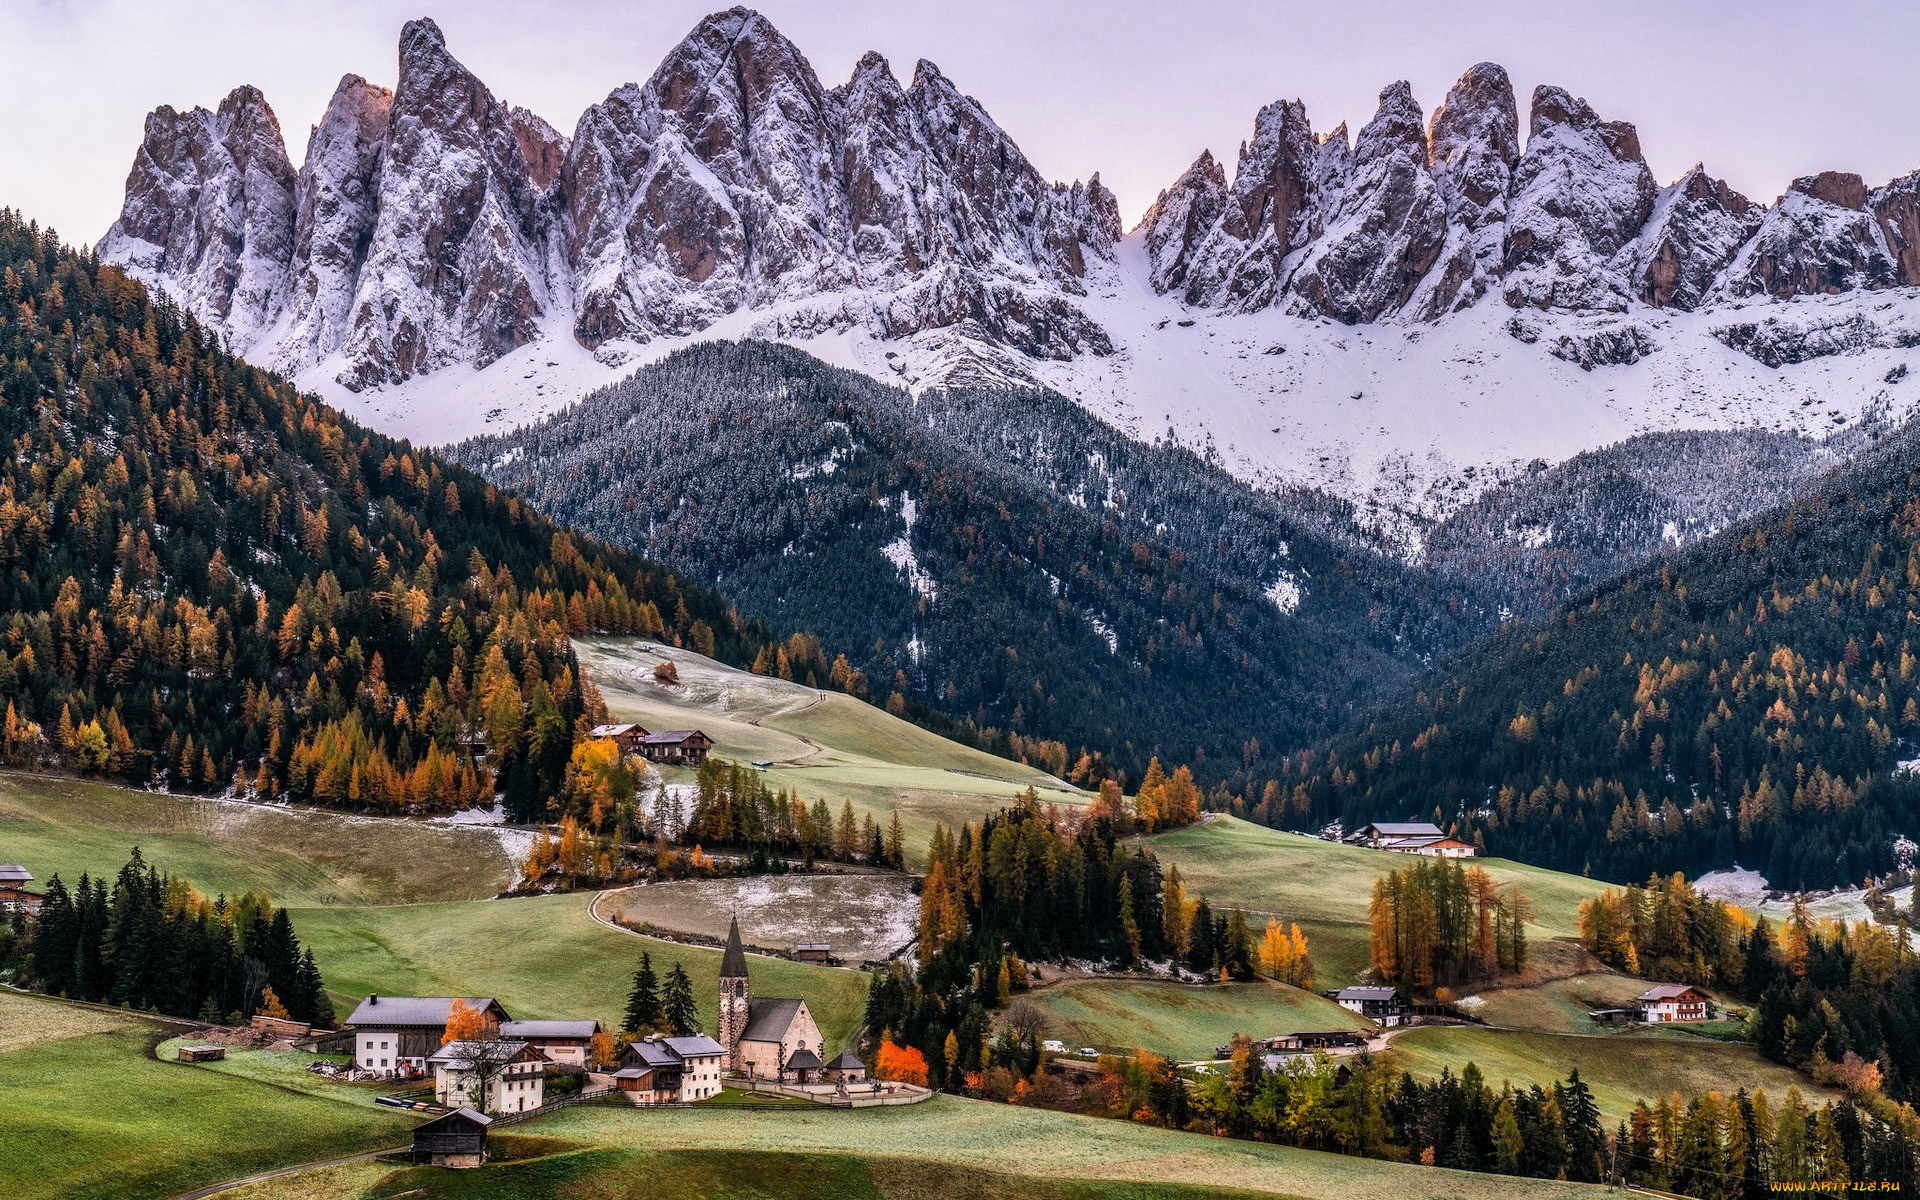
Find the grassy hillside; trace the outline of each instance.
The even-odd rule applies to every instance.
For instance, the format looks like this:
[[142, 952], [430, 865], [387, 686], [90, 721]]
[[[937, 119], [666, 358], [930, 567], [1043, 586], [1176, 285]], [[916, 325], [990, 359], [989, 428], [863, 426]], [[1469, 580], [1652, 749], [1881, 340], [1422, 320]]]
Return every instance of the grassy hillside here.
[[1411, 1197], [1447, 1197], [1470, 1200], [1517, 1196], [1566, 1197], [1607, 1195], [1607, 1189], [1453, 1172], [1187, 1134], [1115, 1121], [943, 1097], [913, 1107], [848, 1112], [820, 1110], [772, 1115], [697, 1108], [642, 1115], [602, 1108], [577, 1107], [540, 1121], [530, 1132], [629, 1150], [652, 1152], [671, 1150], [855, 1154], [882, 1161], [906, 1159], [973, 1169], [1016, 1169], [1044, 1180], [1088, 1180], [1233, 1188], [1288, 1195], [1363, 1200], [1407, 1200]]
[[[515, 1016], [528, 1018], [591, 1017], [616, 1026], [641, 952], [651, 951], [658, 971], [679, 960], [691, 976], [706, 1029], [717, 1029], [716, 989], [720, 951], [643, 938], [598, 924], [587, 913], [588, 895], [566, 895], [511, 900], [357, 908], [337, 907], [294, 910], [291, 917], [303, 940], [312, 947], [328, 985], [343, 1011], [366, 994], [488, 995], [499, 999]], [[867, 978], [860, 973], [753, 956], [750, 961], [754, 994], [804, 996], [830, 1045], [842, 1044], [860, 1024]]]
[[230, 1200], [370, 1200], [404, 1196], [427, 1200], [714, 1200], [949, 1200], [1210, 1200], [1234, 1200], [1267, 1194], [1212, 1186], [1055, 1179], [845, 1154], [768, 1153], [728, 1150], [650, 1152], [569, 1148], [566, 1142], [533, 1137], [517, 1139], [529, 1152], [557, 1148], [538, 1160], [499, 1163], [472, 1175], [426, 1167], [397, 1170], [385, 1164], [353, 1164], [230, 1192]]
[[1394, 1038], [1387, 1053], [1390, 1064], [1422, 1077], [1437, 1077], [1444, 1067], [1457, 1074], [1468, 1061], [1477, 1063], [1489, 1084], [1497, 1088], [1508, 1079], [1518, 1088], [1537, 1083], [1545, 1087], [1576, 1069], [1592, 1088], [1608, 1129], [1628, 1114], [1638, 1099], [1653, 1103], [1659, 1096], [1676, 1091], [1685, 1099], [1712, 1090], [1728, 1094], [1740, 1088], [1765, 1089], [1776, 1101], [1792, 1085], [1809, 1094], [1827, 1095], [1796, 1070], [1764, 1060], [1751, 1047], [1695, 1037], [1670, 1037], [1631, 1032], [1590, 1036], [1437, 1026], [1410, 1029]]
[[149, 860], [209, 894], [264, 889], [278, 902], [295, 905], [381, 904], [436, 899], [477, 899], [495, 894], [510, 877], [512, 865], [498, 835], [489, 829], [350, 816], [324, 810], [247, 805], [132, 791], [88, 781], [0, 774], [0, 858], [24, 864], [43, 883], [57, 871], [71, 887], [82, 871], [110, 878], [137, 844]]
[[[804, 796], [849, 800], [884, 823], [891, 808], [900, 810], [911, 857], [918, 859], [935, 824], [979, 819], [1031, 785], [1050, 803], [1082, 803], [1086, 796], [1039, 770], [958, 744], [841, 693], [815, 689], [735, 669], [690, 651], [629, 638], [580, 638], [574, 643], [584, 671], [598, 686], [615, 716], [654, 729], [698, 727], [715, 739], [715, 755], [742, 763], [768, 761], [767, 779], [773, 786], [794, 788]], [[662, 660], [675, 663], [681, 682], [667, 687], [653, 681], [652, 670]]]
[[[1215, 906], [1234, 905], [1302, 924], [1323, 986], [1346, 984], [1368, 963], [1366, 915], [1373, 880], [1409, 861], [1403, 855], [1342, 845], [1299, 834], [1277, 831], [1228, 817], [1215, 817], [1204, 823], [1149, 839], [1164, 864], [1178, 865], [1190, 895], [1205, 894]], [[1519, 884], [1532, 900], [1535, 960], [1540, 969], [1558, 968], [1574, 949], [1549, 945], [1550, 939], [1576, 937], [1579, 902], [1603, 889], [1596, 881], [1497, 859], [1480, 860], [1501, 884]]]
[[1031, 996], [1050, 1017], [1049, 1033], [1076, 1049], [1083, 1046], [1126, 1052], [1140, 1048], [1181, 1059], [1210, 1058], [1215, 1049], [1240, 1032], [1259, 1037], [1304, 1030], [1371, 1029], [1372, 1023], [1316, 994], [1264, 980], [1248, 983], [1199, 987], [1155, 981], [1078, 979], [1038, 989]]
[[249, 1079], [155, 1061], [146, 1050], [163, 1035], [159, 1027], [131, 1015], [123, 1016], [0, 991], [0, 1029], [30, 1034], [0, 1042], [0, 1172], [0, 1190], [12, 1200], [135, 1200], [176, 1195], [183, 1190], [268, 1168], [405, 1143], [412, 1121], [390, 1110], [345, 1103]]

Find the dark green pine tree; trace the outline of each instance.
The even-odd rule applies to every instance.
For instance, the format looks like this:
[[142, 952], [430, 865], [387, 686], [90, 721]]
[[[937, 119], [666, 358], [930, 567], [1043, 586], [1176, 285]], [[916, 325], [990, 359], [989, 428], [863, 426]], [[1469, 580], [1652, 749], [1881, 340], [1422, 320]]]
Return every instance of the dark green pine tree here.
[[655, 1028], [663, 1022], [664, 1013], [657, 980], [648, 952], [643, 951], [639, 967], [634, 974], [625, 1012], [623, 1026], [624, 1032], [637, 1033]]
[[691, 982], [680, 964], [676, 961], [666, 976], [662, 999], [663, 1015], [671, 1035], [684, 1036], [700, 1032], [700, 1025]]
[[303, 952], [296, 972], [293, 992], [298, 1008], [291, 1010], [297, 1019], [322, 1028], [332, 1028], [336, 1014], [311, 949], [307, 948]]
[[74, 995], [75, 955], [80, 917], [71, 895], [57, 872], [49, 881], [28, 947], [31, 972], [45, 991], [57, 995]]
[[1605, 1141], [1598, 1107], [1590, 1088], [1582, 1081], [1577, 1068], [1570, 1072], [1565, 1085], [1556, 1088], [1568, 1147], [1567, 1174], [1570, 1179], [1582, 1182], [1598, 1182], [1602, 1176]]

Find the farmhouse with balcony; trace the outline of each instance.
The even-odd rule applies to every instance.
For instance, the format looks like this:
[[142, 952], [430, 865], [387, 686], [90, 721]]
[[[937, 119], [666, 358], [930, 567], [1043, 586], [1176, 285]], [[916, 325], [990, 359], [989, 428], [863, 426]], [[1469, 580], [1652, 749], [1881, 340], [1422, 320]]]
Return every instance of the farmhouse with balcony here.
[[1709, 1015], [1709, 998], [1697, 988], [1682, 984], [1659, 984], [1637, 997], [1641, 1012], [1641, 1020], [1648, 1023], [1663, 1023], [1707, 1020]]
[[357, 1006], [344, 1025], [353, 1031], [353, 1052], [356, 1065], [363, 1070], [383, 1072], [424, 1073], [428, 1061], [443, 1045], [453, 1005], [457, 998], [496, 1023], [510, 1020], [507, 1011], [493, 998], [419, 997], [384, 997], [370, 994]]
[[1389, 986], [1351, 986], [1325, 994], [1342, 1007], [1389, 1027], [1400, 1024], [1406, 1014], [1407, 1003], [1397, 988]]
[[638, 724], [605, 724], [593, 727], [588, 735], [594, 739], [605, 739], [614, 741], [623, 754], [635, 755], [642, 754], [642, 742], [648, 735], [648, 731]]
[[1453, 838], [1431, 823], [1383, 823], [1372, 823], [1344, 838], [1346, 843], [1372, 848], [1432, 857], [1451, 858], [1473, 857], [1477, 852], [1473, 845]]
[[697, 765], [705, 761], [713, 746], [712, 740], [699, 729], [665, 731], [645, 734], [640, 740], [640, 753], [650, 761], [657, 762]]
[[41, 895], [29, 889], [27, 885], [34, 879], [24, 866], [16, 864], [0, 864], [0, 916], [17, 913], [29, 916], [37, 914], [42, 902]]
[[434, 1072], [436, 1101], [443, 1106], [478, 1108], [483, 1111], [501, 1114], [537, 1110], [543, 1103], [544, 1073], [548, 1060], [541, 1052], [525, 1041], [473, 1042], [456, 1039], [442, 1047], [426, 1060]]
[[618, 1070], [613, 1073], [613, 1083], [635, 1104], [687, 1103], [719, 1094], [726, 1050], [711, 1037], [699, 1034], [687, 1036], [652, 1036], [628, 1045]]

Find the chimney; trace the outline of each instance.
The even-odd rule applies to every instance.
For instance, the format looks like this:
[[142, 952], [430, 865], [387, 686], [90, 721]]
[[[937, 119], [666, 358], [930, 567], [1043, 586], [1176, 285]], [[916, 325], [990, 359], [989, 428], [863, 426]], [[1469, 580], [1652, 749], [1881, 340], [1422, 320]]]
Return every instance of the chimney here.
[[377, 1005], [378, 1001], [378, 998], [377, 994], [370, 994], [367, 1001], [368, 1005]]

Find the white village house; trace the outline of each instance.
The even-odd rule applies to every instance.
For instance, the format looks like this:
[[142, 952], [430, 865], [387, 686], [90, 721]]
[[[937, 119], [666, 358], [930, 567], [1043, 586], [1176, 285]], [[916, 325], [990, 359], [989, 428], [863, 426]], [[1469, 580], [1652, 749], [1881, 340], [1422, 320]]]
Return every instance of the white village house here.
[[419, 1073], [427, 1071], [427, 1060], [437, 1052], [446, 1038], [446, 1030], [456, 998], [495, 1023], [510, 1020], [508, 1013], [495, 999], [480, 997], [384, 997], [369, 994], [356, 1008], [344, 1024], [354, 1031], [354, 1055], [356, 1066], [368, 1071]]
[[434, 1072], [436, 1101], [451, 1108], [470, 1108], [493, 1114], [521, 1112], [539, 1108], [543, 1102], [544, 1072], [549, 1060], [525, 1041], [474, 1042], [455, 1040], [442, 1047], [427, 1059]]
[[1395, 823], [1381, 822], [1368, 825], [1343, 839], [1348, 844], [1431, 857], [1458, 858], [1474, 857], [1477, 852], [1474, 846], [1451, 837], [1434, 824], [1423, 822]]
[[1709, 1015], [1709, 998], [1697, 988], [1682, 984], [1659, 984], [1637, 997], [1641, 1012], [1641, 1020], [1648, 1023], [1663, 1023], [1707, 1020]]
[[1325, 994], [1343, 1008], [1373, 1020], [1385, 1027], [1397, 1026], [1405, 1019], [1407, 1006], [1405, 999], [1397, 988], [1390, 986], [1376, 986], [1356, 985]]
[[719, 1093], [727, 1055], [724, 1046], [704, 1034], [684, 1036], [651, 1036], [629, 1045], [612, 1082], [636, 1104], [686, 1103], [709, 1098]]

